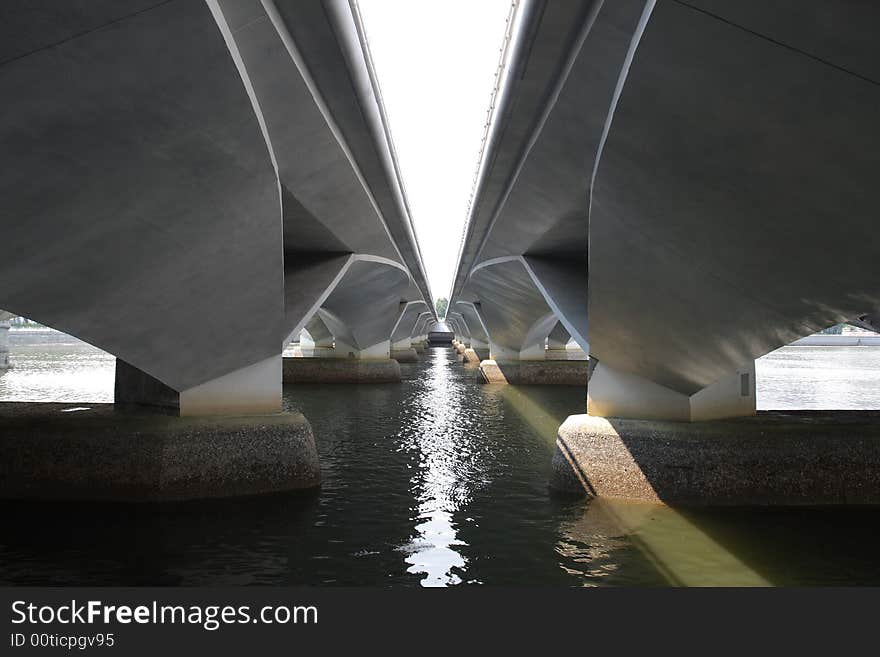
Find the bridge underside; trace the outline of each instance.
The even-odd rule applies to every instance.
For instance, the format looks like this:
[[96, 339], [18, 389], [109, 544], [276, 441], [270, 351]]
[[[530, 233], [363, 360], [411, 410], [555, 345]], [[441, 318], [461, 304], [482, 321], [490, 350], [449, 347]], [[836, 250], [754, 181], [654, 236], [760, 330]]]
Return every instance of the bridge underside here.
[[594, 415], [691, 420], [754, 414], [754, 359], [805, 335], [840, 322], [869, 317], [880, 302], [880, 283], [863, 269], [877, 251], [872, 180], [880, 167], [875, 116], [880, 108], [880, 49], [863, 28], [880, 18], [880, 9], [858, 2], [802, 2], [794, 9], [753, 1], [739, 3], [624, 0], [613, 3], [523, 3], [521, 10], [523, 27], [508, 56], [508, 79], [494, 117], [452, 298], [453, 309], [479, 314], [495, 359], [513, 361], [539, 357], [535, 348], [558, 322], [593, 359], [587, 410]]
[[591, 354], [603, 365], [689, 397], [738, 371], [751, 369], [754, 359], [800, 337], [869, 312], [880, 305], [880, 283], [863, 268], [877, 248], [876, 205], [869, 191], [880, 167], [880, 136], [875, 119], [880, 103], [880, 47], [864, 36], [863, 22], [880, 19], [880, 9], [860, 3], [801, 2], [791, 14], [765, 3], [658, 2], [638, 39], [606, 139], [592, 189], [590, 219], [589, 313]]
[[76, 336], [120, 358], [119, 401], [170, 406], [187, 415], [280, 411], [281, 351], [288, 336], [299, 333], [318, 312], [339, 331], [347, 353], [386, 355], [400, 304], [430, 298], [355, 7], [344, 1], [320, 5], [286, 2], [211, 0], [206, 3], [149, 3], [136, 0], [71, 7], [64, 3], [45, 3], [39, 15], [14, 0], [0, 9], [3, 50], [0, 66], [0, 88], [10, 100], [0, 111], [0, 158], [4, 172], [0, 186], [8, 219], [1, 227], [5, 256], [0, 262], [0, 307]]

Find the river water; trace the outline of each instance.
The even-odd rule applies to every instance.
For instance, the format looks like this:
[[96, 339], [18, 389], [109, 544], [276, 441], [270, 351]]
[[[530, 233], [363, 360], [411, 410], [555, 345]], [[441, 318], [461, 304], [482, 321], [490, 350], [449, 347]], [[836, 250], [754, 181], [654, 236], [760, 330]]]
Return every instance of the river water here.
[[[403, 365], [404, 383], [382, 385], [284, 386], [285, 408], [304, 412], [313, 425], [325, 479], [319, 492], [180, 504], [128, 505], [0, 503], [0, 584], [246, 585], [251, 584], [413, 586], [526, 584], [575, 586], [652, 585], [880, 584], [880, 560], [876, 559], [878, 508], [677, 510], [649, 504], [575, 500], [556, 497], [546, 488], [556, 429], [568, 414], [584, 411], [584, 391], [578, 388], [480, 385], [476, 369], [459, 364], [450, 349], [433, 348], [417, 364]], [[759, 403], [762, 408], [877, 408], [880, 404], [880, 347], [794, 347], [778, 351], [758, 362]], [[17, 368], [0, 377], [0, 400], [112, 401], [113, 358], [62, 335], [13, 332], [10, 351]]]

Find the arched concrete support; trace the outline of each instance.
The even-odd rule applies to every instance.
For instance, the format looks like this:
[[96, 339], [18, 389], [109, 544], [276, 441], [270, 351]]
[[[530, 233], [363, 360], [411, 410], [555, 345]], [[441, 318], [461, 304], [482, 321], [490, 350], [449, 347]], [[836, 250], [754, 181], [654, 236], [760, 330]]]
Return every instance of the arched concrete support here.
[[557, 320], [549, 306], [524, 265], [522, 258], [504, 258], [482, 264], [472, 274], [468, 288], [471, 293], [480, 299], [480, 316], [487, 329], [490, 345], [490, 358], [497, 361], [532, 360], [544, 357], [544, 342]]
[[523, 265], [546, 302], [570, 336], [585, 352], [589, 352], [588, 331], [588, 307], [586, 290], [587, 282], [587, 264], [586, 257], [565, 257], [549, 258], [525, 255], [523, 259]]
[[544, 360], [546, 357], [546, 349], [545, 345], [549, 335], [558, 322], [555, 314], [550, 312], [537, 320], [529, 329], [524, 339], [519, 355], [519, 360]]
[[461, 340], [467, 347], [471, 347], [471, 333], [469, 325], [461, 313], [450, 310], [448, 314], [451, 322], [454, 322], [454, 325]]
[[[110, 3], [51, 14], [51, 30], [33, 29], [31, 12], [2, 11], [2, 32], [16, 35], [0, 69], [0, 90], [16, 101], [2, 106], [0, 162], [6, 172], [0, 181], [0, 195], [10, 219], [3, 224], [4, 251], [16, 254], [0, 261], [0, 306], [81, 338], [113, 354], [190, 399], [203, 399], [191, 406], [225, 412], [225, 393], [216, 394], [216, 404], [203, 401], [227, 377], [253, 368], [279, 355], [283, 336], [282, 252], [279, 246], [281, 211], [275, 170], [249, 96], [210, 10], [201, 3], [165, 3], [132, 13], [128, 3]], [[258, 390], [266, 391], [277, 368], [265, 368]], [[253, 409], [259, 413], [272, 403], [260, 393]], [[248, 412], [236, 402], [234, 412]]]
[[[589, 349], [587, 338], [586, 259], [567, 257], [552, 260], [528, 256], [511, 256], [497, 258], [482, 263], [473, 270], [468, 285], [468, 293], [479, 298], [484, 309], [483, 314], [493, 341], [504, 358], [515, 359], [517, 351], [523, 352], [528, 359], [534, 336], [528, 333], [551, 312], [583, 349]], [[549, 328], [543, 339], [549, 334]]]
[[327, 354], [330, 358], [288, 358], [284, 360], [283, 379], [285, 383], [340, 383], [400, 381], [400, 368], [396, 361], [391, 360], [391, 334], [405, 304], [400, 302], [401, 297], [414, 293], [408, 273], [400, 264], [386, 259], [360, 255], [351, 257], [341, 273], [335, 278], [333, 286], [327, 290], [316, 303], [321, 304], [314, 312], [334, 339], [334, 348]]
[[588, 357], [587, 353], [583, 350], [577, 342], [573, 340], [561, 321], [554, 328], [547, 337], [546, 359], [551, 360], [586, 360]]
[[320, 313], [316, 312], [314, 316], [307, 322], [306, 327], [300, 332], [300, 349], [302, 357], [313, 357], [332, 356], [334, 348], [334, 336], [321, 318]]
[[456, 302], [455, 307], [469, 327], [470, 333], [471, 347], [476, 350], [485, 350], [487, 358], [490, 338], [488, 330], [480, 314], [481, 310], [480, 304], [461, 300]]
[[419, 294], [412, 286], [406, 269], [395, 261], [367, 254], [332, 255], [324, 257], [305, 258], [306, 266], [297, 269], [297, 287], [289, 286], [290, 290], [299, 290], [287, 308], [286, 317], [292, 328], [291, 335], [299, 335], [309, 322], [320, 322], [324, 326], [316, 331], [326, 339], [326, 334], [333, 335], [336, 347], [332, 354], [316, 354], [342, 357], [357, 356], [377, 345], [370, 353], [380, 353], [386, 347], [390, 348], [390, 336], [394, 323], [393, 317], [398, 319], [402, 297]]
[[469, 345], [469, 336], [465, 325], [457, 318], [449, 316], [446, 319], [447, 324], [455, 334], [456, 339], [464, 345]]
[[407, 292], [410, 282], [406, 269], [392, 261], [362, 260], [352, 263], [339, 283], [323, 302], [319, 312], [322, 319], [334, 335], [337, 349], [359, 358], [388, 358], [390, 351], [390, 336], [398, 318], [401, 298]]
[[327, 326], [321, 318], [320, 314], [316, 313], [307, 323], [304, 332], [307, 330], [311, 341], [311, 347], [333, 348], [334, 340], [333, 335]]
[[420, 315], [426, 311], [427, 306], [426, 302], [420, 300], [403, 303], [401, 304], [399, 316], [396, 323], [391, 332], [391, 347], [392, 351], [399, 350], [409, 350], [411, 347], [415, 327]]
[[566, 346], [571, 338], [571, 336], [562, 323], [558, 322], [556, 325], [547, 337], [547, 344], [548, 350], [563, 350]]
[[[880, 301], [880, 282], [863, 267], [876, 261], [876, 205], [873, 198], [880, 145], [876, 116], [880, 100], [877, 42], [864, 38], [862, 26], [880, 19], [880, 7], [872, 4], [800, 2], [795, 20], [771, 3], [658, 2], [632, 55], [594, 179], [590, 220], [590, 349], [601, 363], [688, 397], [740, 369], [750, 368], [755, 358], [817, 330], [874, 311]], [[732, 104], [731, 89], [744, 90]]]
[[413, 337], [412, 342], [417, 342], [424, 346], [427, 341], [427, 335], [430, 323], [434, 321], [433, 313], [429, 311], [425, 311], [420, 314], [413, 331]]
[[275, 156], [284, 208], [284, 253], [356, 252], [400, 260], [407, 265], [422, 296], [429, 294], [387, 127], [387, 123], [355, 6], [348, 3], [316, 4], [262, 2], [258, 0], [211, 0], [211, 5], [263, 124], [266, 137]]

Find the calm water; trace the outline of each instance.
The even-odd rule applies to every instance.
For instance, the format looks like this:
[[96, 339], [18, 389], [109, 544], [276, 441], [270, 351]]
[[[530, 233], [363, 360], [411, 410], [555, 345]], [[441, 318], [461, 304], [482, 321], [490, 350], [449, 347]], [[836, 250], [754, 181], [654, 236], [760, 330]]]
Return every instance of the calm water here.
[[[476, 584], [608, 585], [809, 584], [880, 584], [876, 531], [879, 509], [720, 510], [684, 511], [653, 505], [560, 499], [549, 494], [547, 484], [556, 428], [569, 413], [583, 412], [584, 392], [578, 388], [481, 385], [475, 370], [458, 363], [449, 349], [432, 349], [419, 364], [403, 365], [403, 384], [360, 386], [288, 386], [284, 393], [286, 408], [303, 411], [313, 424], [325, 479], [320, 493], [166, 505], [0, 504], [0, 583], [238, 585], [249, 584], [421, 586]], [[780, 351], [758, 363], [759, 399], [762, 407], [879, 407], [880, 349], [800, 347]], [[18, 367], [0, 378], [0, 399], [108, 401], [112, 395], [113, 358], [71, 341], [25, 347], [22, 334], [13, 337], [12, 356]]]

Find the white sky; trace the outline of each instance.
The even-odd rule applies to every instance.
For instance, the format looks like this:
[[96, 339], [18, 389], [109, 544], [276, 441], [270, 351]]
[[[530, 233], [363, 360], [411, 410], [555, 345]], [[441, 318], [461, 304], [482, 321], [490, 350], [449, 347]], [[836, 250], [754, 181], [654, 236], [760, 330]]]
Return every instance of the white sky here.
[[454, 277], [459, 246], [501, 47], [511, 0], [359, 0], [359, 5], [388, 118], [433, 298], [447, 297]]

